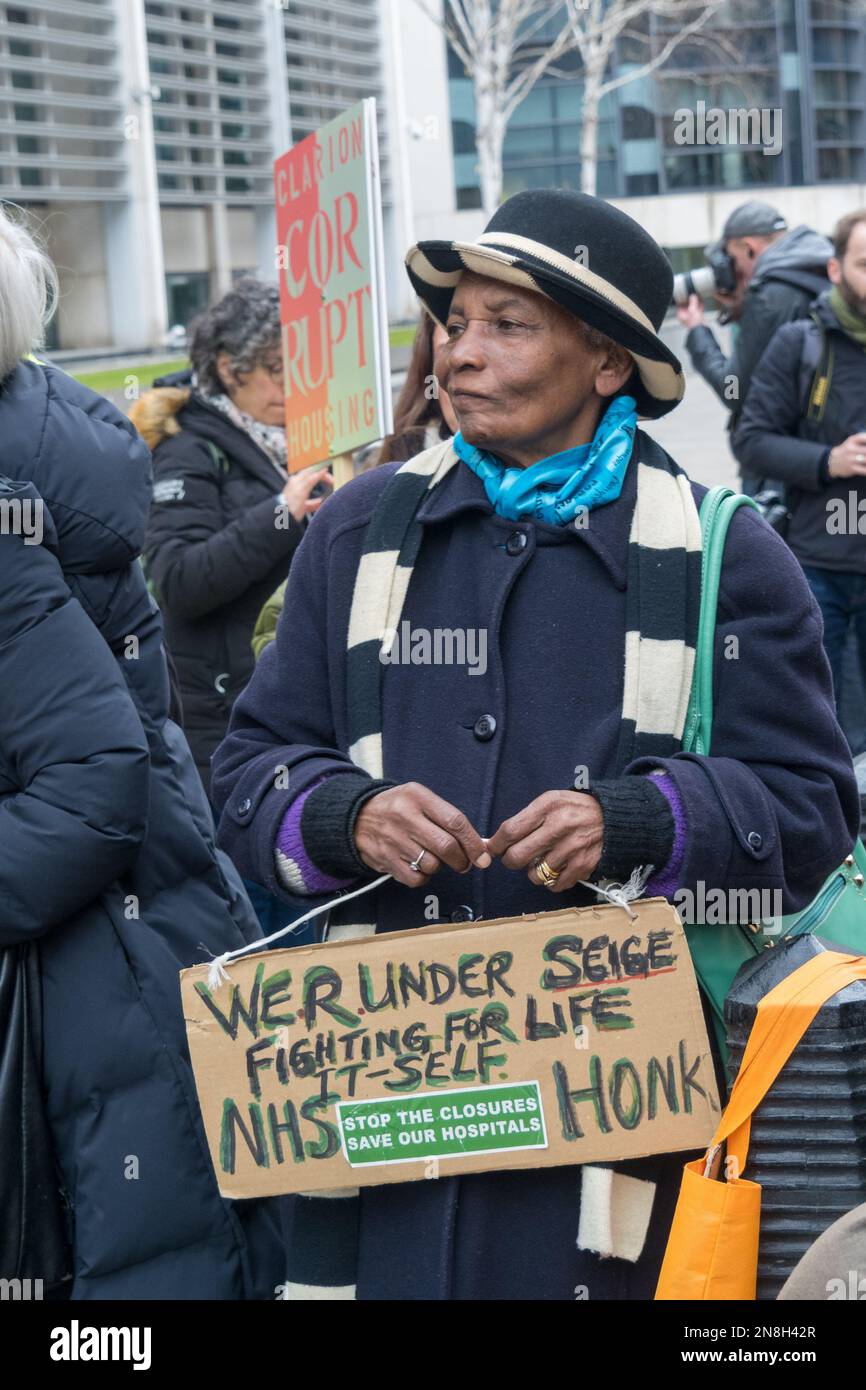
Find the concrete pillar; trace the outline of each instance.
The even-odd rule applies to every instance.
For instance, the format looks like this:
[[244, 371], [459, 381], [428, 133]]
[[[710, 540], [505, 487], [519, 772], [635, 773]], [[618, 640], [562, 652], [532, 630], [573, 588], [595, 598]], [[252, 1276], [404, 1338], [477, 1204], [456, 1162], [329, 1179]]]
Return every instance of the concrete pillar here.
[[273, 281], [278, 278], [276, 236], [276, 211], [274, 206], [260, 205], [255, 208], [255, 228], [258, 275], [264, 280]]
[[226, 204], [219, 202], [215, 202], [209, 206], [209, 259], [211, 274], [211, 300], [221, 299], [232, 287], [232, 265]]
[[[273, 0], [261, 0], [263, 32], [268, 74], [268, 89], [271, 118], [270, 130], [273, 160], [280, 157], [292, 146], [291, 118], [285, 46], [284, 21], [285, 9]], [[275, 204], [257, 206], [255, 210], [258, 272], [263, 279], [274, 281], [277, 277], [276, 223]]]
[[409, 146], [411, 138], [405, 86], [406, 64], [403, 51], [403, 34], [401, 28], [405, 7], [400, 0], [383, 0], [381, 9], [382, 65], [387, 95], [387, 122], [390, 159], [392, 206], [384, 210], [383, 220], [386, 252], [385, 259], [388, 282], [388, 299], [392, 319], [403, 319], [414, 316], [415, 301], [403, 267], [403, 258], [415, 239], [414, 195]]
[[[386, 216], [391, 318], [412, 317], [417, 310], [403, 266], [403, 258], [411, 245], [422, 238], [449, 238], [458, 235], [460, 218], [455, 209], [455, 188], [446, 46], [441, 30], [420, 6], [399, 0], [383, 0], [382, 57], [388, 105], [393, 209]], [[443, 0], [431, 0], [432, 11], [441, 15]]]
[[126, 99], [125, 148], [128, 167], [128, 198], [122, 203], [106, 203], [103, 210], [108, 274], [109, 306], [112, 339], [118, 346], [134, 348], [160, 345], [167, 330], [167, 307], [152, 115], [152, 87], [148, 59], [143, 0], [114, 0], [123, 93]]

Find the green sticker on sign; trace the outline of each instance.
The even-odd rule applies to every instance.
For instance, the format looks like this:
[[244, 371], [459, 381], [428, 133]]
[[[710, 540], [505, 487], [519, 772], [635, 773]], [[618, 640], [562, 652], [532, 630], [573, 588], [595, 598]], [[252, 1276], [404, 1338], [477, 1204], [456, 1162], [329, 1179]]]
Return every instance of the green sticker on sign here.
[[531, 1081], [510, 1084], [421, 1093], [409, 1099], [403, 1096], [341, 1102], [337, 1106], [343, 1153], [352, 1167], [467, 1156], [548, 1147], [539, 1082]]

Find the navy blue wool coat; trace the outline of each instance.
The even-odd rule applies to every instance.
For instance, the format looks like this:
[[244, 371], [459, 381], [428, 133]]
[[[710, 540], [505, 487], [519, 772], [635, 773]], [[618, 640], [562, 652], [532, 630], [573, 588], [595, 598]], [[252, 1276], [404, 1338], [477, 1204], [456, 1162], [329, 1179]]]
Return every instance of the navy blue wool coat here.
[[[630, 467], [620, 499], [592, 512], [586, 529], [560, 529], [526, 520], [516, 523], [494, 515], [479, 478], [461, 464], [420, 505], [424, 536], [402, 613], [413, 629], [482, 629], [488, 634], [486, 671], [451, 665], [389, 664], [383, 668], [384, 776], [422, 783], [461, 809], [484, 837], [545, 790], [573, 787], [578, 768], [594, 778], [647, 773], [661, 765], [677, 785], [689, 821], [682, 887], [781, 889], [786, 912], [803, 907], [851, 847], [860, 817], [848, 747], [836, 723], [819, 611], [791, 552], [759, 517], [741, 509], [731, 525], [721, 586], [713, 755], [648, 759], [618, 769], [615, 760], [622, 705], [628, 536], [635, 501], [636, 469]], [[640, 1261], [602, 1260], [576, 1249], [580, 1195], [578, 1168], [452, 1178], [362, 1191], [358, 1298], [569, 1298], [583, 1284], [591, 1297], [652, 1297], [684, 1156], [675, 1154], [630, 1169], [659, 1183], [649, 1240]], [[325, 770], [348, 766], [345, 683], [348, 617], [365, 528], [393, 465], [359, 477], [329, 500], [313, 521], [296, 555], [277, 635], [235, 708], [229, 733], [214, 759], [214, 788], [222, 807], [220, 839], [243, 872], [278, 893], [273, 851], [278, 826], [289, 803]], [[583, 888], [555, 896], [495, 861], [491, 869], [460, 875], [446, 868], [420, 890], [390, 883], [352, 908], [364, 920], [372, 910], [381, 931], [426, 925], [431, 894], [437, 921], [449, 922], [536, 912], [592, 900]]]
[[55, 369], [22, 363], [0, 388], [0, 501], [44, 503], [42, 545], [0, 529], [0, 946], [38, 940], [42, 971], [46, 1105], [62, 1178], [74, 1211], [75, 1299], [271, 1299], [284, 1271], [283, 1244], [273, 1203], [229, 1203], [220, 1198], [200, 1121], [181, 1011], [178, 971], [205, 958], [201, 942], [216, 953], [237, 947], [261, 934], [233, 867], [215, 846], [209, 810], [185, 738], [168, 716], [169, 685], [160, 618], [137, 561], [144, 539], [151, 489], [150, 452], [115, 408]]

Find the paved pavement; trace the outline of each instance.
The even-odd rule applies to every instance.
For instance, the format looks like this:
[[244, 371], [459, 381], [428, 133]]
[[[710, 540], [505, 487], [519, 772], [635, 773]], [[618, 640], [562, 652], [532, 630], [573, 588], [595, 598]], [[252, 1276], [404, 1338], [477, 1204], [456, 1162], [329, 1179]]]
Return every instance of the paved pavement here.
[[667, 417], [655, 422], [644, 422], [643, 426], [672, 456], [693, 480], [708, 487], [721, 483], [738, 489], [737, 467], [727, 443], [726, 424], [727, 411], [716, 395], [697, 374], [686, 371], [686, 397]]
[[[644, 427], [654, 436], [695, 481], [707, 486], [723, 483], [738, 489], [737, 468], [727, 443], [726, 423], [728, 412], [716, 395], [692, 369], [683, 345], [685, 333], [675, 321], [663, 328], [662, 337], [683, 363], [686, 377], [686, 391], [683, 401], [666, 417], [655, 423], [647, 422]], [[725, 352], [729, 351], [728, 330], [714, 329]]]

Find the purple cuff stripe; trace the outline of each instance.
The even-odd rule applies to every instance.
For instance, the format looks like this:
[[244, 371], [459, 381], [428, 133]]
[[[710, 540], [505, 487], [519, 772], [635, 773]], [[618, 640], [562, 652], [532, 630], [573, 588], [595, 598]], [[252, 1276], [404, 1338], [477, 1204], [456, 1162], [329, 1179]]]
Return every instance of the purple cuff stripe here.
[[301, 819], [304, 805], [309, 795], [331, 775], [326, 773], [315, 781], [298, 796], [286, 812], [278, 830], [275, 851], [276, 870], [279, 881], [287, 890], [295, 894], [309, 896], [333, 893], [352, 884], [355, 879], [339, 879], [328, 875], [315, 866], [306, 852], [301, 832]]
[[673, 779], [666, 773], [650, 774], [650, 780], [654, 782], [669, 802], [674, 821], [674, 841], [670, 857], [667, 864], [646, 883], [645, 891], [646, 896], [661, 896], [671, 899], [679, 886], [679, 876], [682, 869], [685, 856], [687, 827], [687, 821], [685, 807]]

